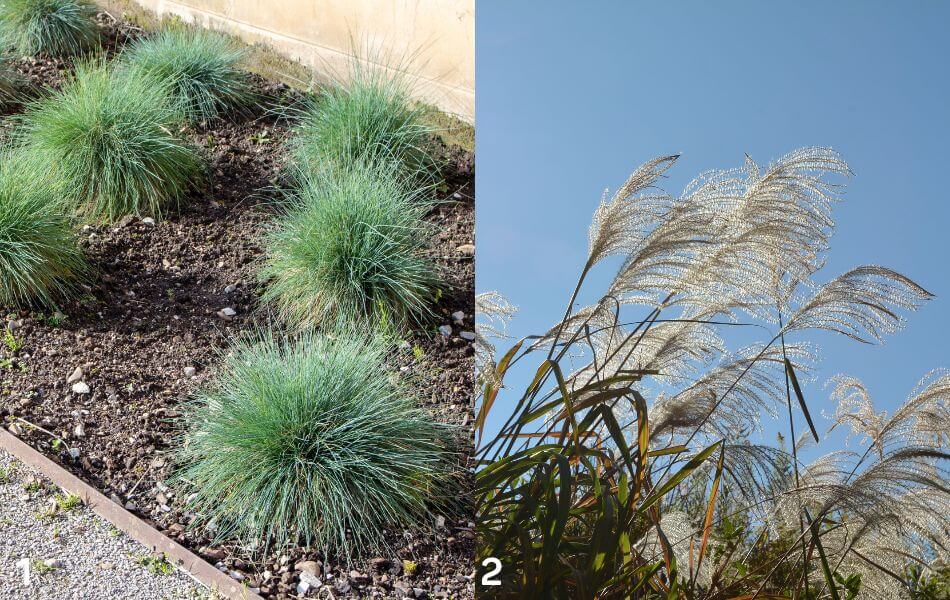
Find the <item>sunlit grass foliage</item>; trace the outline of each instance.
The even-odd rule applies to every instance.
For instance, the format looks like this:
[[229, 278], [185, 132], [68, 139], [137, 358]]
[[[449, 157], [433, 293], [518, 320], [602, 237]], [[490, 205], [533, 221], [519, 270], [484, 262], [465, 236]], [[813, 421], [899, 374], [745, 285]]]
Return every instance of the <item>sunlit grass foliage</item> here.
[[401, 326], [427, 315], [440, 287], [440, 279], [435, 264], [423, 254], [431, 231], [423, 218], [430, 205], [424, 198], [425, 188], [417, 189], [395, 177], [389, 168], [364, 167], [321, 172], [302, 179], [286, 210], [268, 237], [261, 277], [266, 284], [262, 296], [292, 327], [361, 322], [386, 323]]
[[21, 141], [59, 177], [77, 209], [86, 216], [111, 221], [130, 214], [160, 216], [167, 205], [182, 198], [201, 170], [201, 161], [195, 150], [177, 135], [183, 116], [176, 104], [169, 99], [170, 83], [156, 78], [136, 69], [117, 69], [99, 62], [79, 64], [58, 92], [29, 104], [21, 120]]
[[58, 57], [76, 55], [96, 45], [99, 39], [99, 31], [94, 19], [96, 8], [94, 4], [85, 0], [3, 0], [0, 4], [0, 45], [24, 55], [45, 54]]
[[[498, 294], [479, 295], [477, 348], [481, 406], [474, 425], [479, 439], [477, 481], [478, 560], [496, 556], [503, 564], [499, 586], [478, 588], [484, 598], [717, 599], [733, 598], [928, 599], [948, 598], [950, 563], [945, 533], [950, 529], [950, 371], [928, 373], [893, 412], [882, 412], [858, 379], [841, 375], [831, 380], [830, 402], [837, 405], [829, 428], [850, 429], [856, 439], [848, 448], [803, 452], [806, 446], [824, 443], [827, 431], [809, 407], [826, 400], [808, 397], [807, 380], [819, 359], [808, 337], [818, 331], [872, 344], [901, 329], [906, 315], [932, 298], [928, 291], [904, 275], [877, 265], [860, 266], [830, 278], [823, 276], [835, 224], [832, 215], [850, 170], [840, 157], [828, 148], [803, 148], [762, 166], [747, 156], [742, 168], [704, 172], [676, 196], [657, 187], [678, 156], [663, 156], [647, 162], [596, 207], [590, 228], [588, 254], [562, 318], [537, 334], [520, 339], [497, 359], [488, 336], [502, 333], [514, 309]], [[600, 263], [612, 256], [622, 259], [614, 277], [591, 305], [578, 304]], [[762, 333], [757, 342], [734, 348], [723, 332], [740, 327]], [[774, 445], [762, 442], [761, 430], [769, 426], [787, 427], [787, 435]], [[525, 378], [515, 379], [510, 372], [528, 366]], [[501, 411], [495, 428], [487, 416]]]
[[172, 94], [184, 114], [192, 123], [207, 122], [232, 114], [246, 111], [255, 99], [248, 72], [239, 67], [247, 52], [245, 48], [224, 35], [204, 29], [176, 27], [165, 29], [132, 45], [124, 56], [124, 60], [134, 66], [172, 83]]
[[336, 337], [308, 334], [293, 340], [280, 339], [270, 332], [241, 343], [226, 358], [216, 380], [202, 391], [186, 421], [191, 425], [179, 455], [184, 466], [180, 474], [191, 496], [190, 506], [199, 516], [198, 524], [216, 523], [219, 538], [237, 537], [261, 547], [290, 540], [351, 557], [384, 548], [386, 527], [424, 527], [429, 520], [428, 503], [448, 492], [451, 429], [437, 424], [415, 404], [410, 393], [384, 365], [385, 343], [352, 332]]
[[0, 307], [13, 308], [35, 305], [55, 308], [56, 302], [68, 296], [89, 271], [75, 238], [72, 223], [57, 200], [60, 192], [45, 174], [45, 169], [28, 154], [5, 152], [0, 155]]

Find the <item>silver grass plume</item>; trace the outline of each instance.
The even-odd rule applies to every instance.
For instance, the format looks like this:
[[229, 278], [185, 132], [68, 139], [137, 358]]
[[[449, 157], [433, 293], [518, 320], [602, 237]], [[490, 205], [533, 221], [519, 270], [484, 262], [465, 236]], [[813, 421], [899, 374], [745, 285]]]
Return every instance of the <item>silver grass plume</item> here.
[[[772, 415], [785, 403], [784, 356], [781, 347], [771, 346], [763, 350], [761, 345], [756, 344], [745, 348], [724, 359], [694, 382], [670, 396], [658, 398], [651, 410], [651, 434], [656, 440], [679, 433], [688, 434], [693, 428], [701, 427], [707, 434], [732, 439], [747, 435], [759, 429], [762, 411]], [[785, 350], [798, 371], [807, 374], [814, 359], [813, 347], [803, 344], [789, 344]], [[727, 397], [723, 395], [730, 387], [734, 387]]]
[[606, 192], [593, 216], [589, 232], [589, 241], [588, 264], [593, 265], [608, 256], [629, 251], [668, 209], [671, 199], [665, 195], [656, 195], [634, 196], [639, 192], [651, 186], [677, 160], [678, 154], [653, 159], [636, 169], [608, 201]]
[[911, 311], [917, 309], [926, 301], [932, 298], [932, 294], [905, 276], [885, 267], [871, 265], [854, 268], [820, 287], [814, 295], [797, 310], [788, 321], [783, 330], [787, 333], [809, 329], [823, 330], [842, 334], [861, 342], [883, 341], [883, 336], [897, 331], [904, 326], [904, 318], [897, 313], [898, 309]]
[[507, 325], [517, 310], [502, 294], [492, 291], [477, 294], [475, 298], [475, 338], [474, 342], [475, 354], [476, 378], [483, 382], [493, 382], [496, 373], [495, 354], [495, 347], [490, 339], [503, 339], [507, 337]]

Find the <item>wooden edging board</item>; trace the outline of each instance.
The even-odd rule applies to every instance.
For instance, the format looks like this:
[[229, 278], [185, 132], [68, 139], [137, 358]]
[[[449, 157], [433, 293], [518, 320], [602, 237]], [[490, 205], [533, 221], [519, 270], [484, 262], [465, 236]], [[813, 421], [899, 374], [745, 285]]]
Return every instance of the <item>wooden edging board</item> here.
[[106, 496], [15, 436], [4, 428], [0, 426], [0, 449], [4, 450], [26, 465], [37, 471], [65, 491], [80, 497], [87, 507], [133, 539], [157, 553], [163, 553], [172, 564], [184, 571], [204, 586], [231, 600], [264, 600], [261, 596], [251, 591], [195, 554], [149, 525]]

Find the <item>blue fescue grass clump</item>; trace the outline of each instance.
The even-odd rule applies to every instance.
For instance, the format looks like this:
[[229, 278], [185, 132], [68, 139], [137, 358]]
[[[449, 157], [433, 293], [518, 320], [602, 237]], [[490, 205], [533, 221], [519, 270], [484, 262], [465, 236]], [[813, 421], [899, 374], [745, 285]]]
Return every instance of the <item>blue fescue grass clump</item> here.
[[238, 67], [246, 57], [247, 50], [224, 35], [203, 29], [178, 27], [165, 29], [132, 45], [124, 55], [124, 61], [171, 83], [173, 97], [191, 123], [210, 122], [229, 113], [244, 113], [255, 102], [255, 96], [248, 72]]
[[412, 101], [409, 86], [395, 71], [385, 72], [380, 69], [372, 69], [354, 64], [348, 83], [327, 87], [318, 97], [307, 100], [297, 112], [298, 121], [291, 144], [292, 161], [298, 171], [308, 173], [335, 167], [349, 168], [353, 165], [391, 163], [405, 176], [437, 179], [439, 170], [433, 151], [432, 138], [435, 130], [424, 121], [425, 108]]
[[95, 46], [99, 40], [99, 31], [94, 19], [96, 12], [95, 5], [85, 0], [3, 0], [0, 4], [0, 45], [24, 55], [44, 54], [57, 57], [77, 55]]
[[54, 309], [56, 302], [71, 294], [89, 270], [75, 239], [73, 225], [57, 200], [61, 192], [49, 178], [44, 169], [30, 154], [7, 152], [0, 154], [0, 307], [18, 308], [36, 305]]
[[416, 405], [407, 389], [388, 372], [384, 362], [387, 345], [378, 339], [351, 333], [334, 337], [309, 333], [292, 340], [265, 333], [239, 343], [226, 357], [215, 381], [199, 393], [185, 421], [190, 424], [179, 452], [180, 479], [190, 497], [189, 508], [199, 516], [197, 525], [214, 523], [219, 539], [236, 537], [265, 547], [290, 541], [303, 543], [350, 557], [385, 547], [384, 532], [389, 526], [418, 527], [429, 523], [428, 504], [448, 490], [451, 428], [436, 423]]
[[304, 328], [317, 325], [360, 324], [385, 324], [400, 327], [427, 316], [441, 284], [437, 269], [424, 253], [431, 230], [423, 218], [430, 205], [423, 197], [427, 188], [415, 188], [394, 176], [391, 168], [360, 167], [313, 174], [303, 179], [267, 240], [265, 260], [260, 275], [265, 284], [262, 297], [290, 327]]
[[21, 140], [60, 178], [79, 212], [90, 218], [112, 221], [127, 215], [160, 216], [167, 203], [179, 201], [201, 170], [201, 161], [195, 149], [175, 135], [184, 117], [169, 96], [169, 83], [135, 69], [117, 69], [95, 61], [78, 65], [74, 74], [68, 77], [60, 91], [30, 104], [21, 120]]

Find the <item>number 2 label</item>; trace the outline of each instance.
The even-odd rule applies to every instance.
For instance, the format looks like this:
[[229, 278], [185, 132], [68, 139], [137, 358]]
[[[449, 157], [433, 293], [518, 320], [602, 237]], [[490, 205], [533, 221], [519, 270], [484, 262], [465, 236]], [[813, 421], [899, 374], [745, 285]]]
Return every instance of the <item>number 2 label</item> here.
[[494, 557], [488, 557], [481, 562], [482, 566], [492, 568], [482, 576], [481, 584], [485, 586], [497, 586], [501, 585], [501, 581], [497, 577], [502, 570], [502, 564], [500, 560]]

